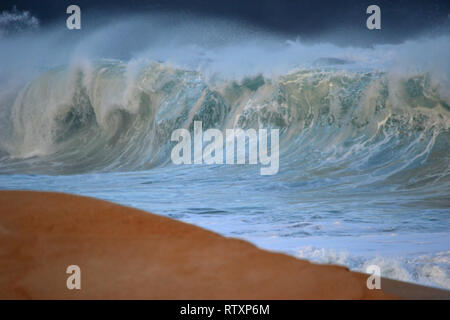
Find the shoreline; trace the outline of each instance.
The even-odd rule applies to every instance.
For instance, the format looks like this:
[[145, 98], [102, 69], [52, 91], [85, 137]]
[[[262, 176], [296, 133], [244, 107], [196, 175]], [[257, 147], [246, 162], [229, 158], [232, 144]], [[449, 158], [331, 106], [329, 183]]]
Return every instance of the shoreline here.
[[[350, 271], [345, 267], [329, 265], [318, 265], [283, 254], [260, 249], [246, 241], [222, 236], [216, 233], [182, 222], [136, 209], [97, 199], [60, 193], [25, 191], [0, 191], [0, 299], [185, 299], [190, 300], [235, 299], [394, 299], [398, 298], [415, 299], [450, 299], [450, 291], [433, 288], [382, 278], [382, 290], [370, 290], [365, 286], [368, 275]], [[81, 290], [68, 290], [66, 268], [70, 265], [78, 265], [81, 270]]]

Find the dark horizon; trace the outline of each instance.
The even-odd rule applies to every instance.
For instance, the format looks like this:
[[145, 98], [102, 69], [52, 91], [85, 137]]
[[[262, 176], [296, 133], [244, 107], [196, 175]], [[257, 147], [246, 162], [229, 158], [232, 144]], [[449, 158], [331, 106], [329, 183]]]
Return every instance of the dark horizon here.
[[[143, 14], [165, 12], [182, 14], [188, 19], [200, 19], [204, 17], [218, 18], [235, 20], [251, 24], [263, 29], [293, 37], [300, 37], [304, 39], [312, 39], [328, 34], [339, 33], [355, 39], [356, 42], [365, 44], [384, 43], [396, 43], [413, 38], [426, 32], [437, 34], [444, 32], [448, 35], [450, 16], [450, 1], [440, 0], [423, 1], [418, 0], [408, 1], [402, 0], [398, 1], [386, 0], [379, 1], [351, 0], [337, 2], [324, 0], [319, 1], [307, 0], [300, 1], [282, 0], [242, 0], [216, 1], [194, 0], [188, 2], [181, 0], [124, 0], [95, 1], [81, 0], [45, 1], [18, 0], [14, 1], [6, 0], [0, 6], [0, 11], [9, 10], [15, 7], [20, 11], [26, 10], [39, 19], [42, 25], [64, 22], [67, 17], [65, 10], [71, 4], [80, 5], [84, 18], [103, 12], [105, 17], [138, 13]], [[382, 30], [369, 30], [364, 26], [367, 18], [366, 9], [370, 4], [377, 4], [381, 9]], [[85, 19], [84, 26], [88, 26], [89, 21]]]

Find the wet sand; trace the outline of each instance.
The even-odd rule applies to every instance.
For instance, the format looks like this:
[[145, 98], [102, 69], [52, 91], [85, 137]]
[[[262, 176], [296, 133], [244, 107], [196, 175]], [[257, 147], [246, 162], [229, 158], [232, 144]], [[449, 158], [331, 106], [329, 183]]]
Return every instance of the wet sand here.
[[[225, 237], [198, 227], [135, 209], [91, 198], [47, 192], [0, 191], [0, 299], [388, 299], [397, 297], [412, 298], [444, 298], [449, 292], [382, 279], [386, 290], [367, 290], [366, 285], [367, 275], [351, 272], [344, 267], [314, 264], [282, 254], [262, 250], [245, 241]], [[66, 268], [70, 265], [78, 265], [81, 270], [81, 290], [69, 290], [66, 285], [67, 275]]]

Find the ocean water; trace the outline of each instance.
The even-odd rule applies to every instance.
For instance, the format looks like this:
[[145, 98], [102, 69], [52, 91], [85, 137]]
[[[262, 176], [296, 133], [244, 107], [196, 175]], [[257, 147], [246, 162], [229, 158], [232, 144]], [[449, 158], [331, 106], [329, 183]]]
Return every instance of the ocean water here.
[[[334, 47], [330, 44], [304, 44], [300, 41], [283, 41], [259, 35], [259, 40], [231, 39], [219, 45], [207, 46], [203, 43], [145, 47], [130, 57], [114, 57], [111, 43], [96, 45], [98, 38], [132, 28], [136, 21], [100, 29], [92, 36], [72, 44], [72, 54], [62, 58], [51, 50], [56, 30], [44, 30], [37, 40], [48, 44], [36, 46], [34, 35], [6, 38], [0, 44], [3, 73], [0, 77], [0, 189], [44, 190], [86, 195], [142, 209], [203, 227], [227, 236], [245, 239], [261, 247], [320, 263], [340, 264], [363, 273], [368, 265], [377, 264], [385, 277], [450, 289], [450, 88], [450, 38], [421, 39], [401, 44], [362, 49]], [[268, 176], [260, 175], [260, 165], [174, 165], [169, 155], [175, 143], [170, 141], [171, 132], [179, 128], [193, 130], [193, 121], [202, 121], [204, 128], [280, 129], [279, 173]], [[20, 68], [31, 47], [36, 53]], [[10, 53], [19, 46], [22, 50], [16, 55]]]

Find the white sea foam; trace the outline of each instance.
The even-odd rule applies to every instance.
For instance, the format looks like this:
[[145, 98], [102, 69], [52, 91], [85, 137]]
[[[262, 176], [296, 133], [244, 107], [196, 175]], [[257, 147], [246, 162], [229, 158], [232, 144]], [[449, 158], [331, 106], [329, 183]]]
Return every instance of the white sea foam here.
[[338, 251], [331, 249], [318, 248], [310, 246], [306, 246], [298, 250], [296, 255], [300, 258], [305, 259], [322, 264], [335, 264], [345, 266], [352, 270], [365, 273], [368, 266], [372, 265], [376, 265], [380, 267], [382, 276], [388, 278], [409, 282], [419, 283], [424, 285], [450, 289], [450, 251], [439, 252], [434, 254], [416, 256], [414, 257], [383, 257], [379, 256], [373, 257], [368, 257], [351, 255], [348, 251]]

